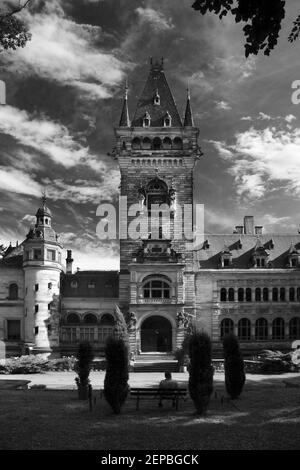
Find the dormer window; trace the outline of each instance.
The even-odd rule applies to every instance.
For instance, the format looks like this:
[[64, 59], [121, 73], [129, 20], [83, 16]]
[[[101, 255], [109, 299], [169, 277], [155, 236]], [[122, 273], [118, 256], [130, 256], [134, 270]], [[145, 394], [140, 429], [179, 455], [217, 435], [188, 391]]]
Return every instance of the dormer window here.
[[256, 245], [255, 245], [253, 253], [253, 267], [256, 268], [266, 268], [267, 266], [268, 258], [269, 254], [267, 250], [263, 245], [260, 239], [257, 239]]
[[154, 105], [160, 105], [160, 96], [158, 92], [158, 90], [156, 90], [156, 94], [154, 98]]
[[171, 127], [171, 117], [168, 111], [164, 119], [164, 127]]
[[78, 288], [78, 282], [76, 281], [72, 281], [71, 284], [71, 288], [76, 289]]
[[205, 250], [210, 248], [210, 245], [208, 240], [205, 240], [203, 243], [203, 249]]
[[288, 253], [288, 267], [295, 268], [299, 266], [300, 256], [299, 252], [298, 251], [295, 246], [292, 243]]
[[224, 249], [221, 253], [220, 257], [221, 263], [221, 267], [223, 268], [230, 267], [232, 264], [232, 254], [228, 248], [226, 247], [224, 247]]
[[150, 115], [148, 112], [146, 112], [144, 117], [143, 120], [143, 127], [150, 127], [151, 120]]
[[258, 268], [263, 267], [261, 268], [266, 267], [266, 258], [264, 257], [256, 257], [256, 266], [254, 266]]
[[94, 281], [90, 281], [88, 284], [88, 288], [91, 289], [95, 289], [96, 285]]

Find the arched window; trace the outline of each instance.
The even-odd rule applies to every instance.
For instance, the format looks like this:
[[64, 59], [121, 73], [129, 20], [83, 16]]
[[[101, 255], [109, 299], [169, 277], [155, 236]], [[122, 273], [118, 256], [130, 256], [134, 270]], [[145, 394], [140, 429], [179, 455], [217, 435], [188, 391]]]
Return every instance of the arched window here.
[[234, 327], [234, 325], [233, 320], [229, 319], [230, 318], [226, 318], [221, 321], [220, 336], [222, 340], [227, 334], [233, 333]]
[[289, 338], [292, 339], [300, 339], [300, 318], [298, 317], [294, 317], [290, 320], [289, 325]]
[[14, 283], [13, 283], [9, 285], [9, 298], [10, 300], [14, 300], [18, 299], [18, 285]]
[[278, 301], [278, 288], [274, 287], [272, 291], [272, 300], [274, 301]]
[[144, 298], [156, 298], [160, 298], [169, 299], [170, 297], [170, 286], [166, 281], [158, 279], [152, 279], [144, 284], [143, 289], [143, 294]]
[[227, 300], [227, 290], [225, 288], [221, 288], [220, 293], [220, 301], [223, 302]]
[[97, 317], [93, 314], [89, 314], [91, 313], [87, 314], [86, 314], [84, 318], [84, 323], [87, 324], [96, 324], [97, 322]]
[[239, 301], [243, 302], [244, 300], [244, 290], [243, 288], [239, 288], [238, 291], [238, 301]]
[[172, 148], [172, 142], [170, 138], [169, 137], [165, 137], [163, 140], [163, 149], [168, 150]]
[[150, 114], [146, 111], [145, 115], [143, 119], [143, 127], [149, 127], [151, 123], [151, 119]]
[[100, 323], [102, 325], [110, 326], [114, 325], [115, 321], [113, 316], [110, 314], [104, 314], [101, 316]]
[[234, 290], [233, 288], [229, 288], [228, 293], [228, 300], [230, 301], [234, 301]]
[[173, 149], [178, 150], [182, 149], [182, 139], [178, 137], [175, 137], [173, 141]]
[[154, 150], [160, 150], [162, 147], [162, 142], [160, 138], [159, 137], [155, 137], [153, 140], [152, 146]]
[[269, 289], [267, 288], [263, 288], [263, 301], [268, 301], [269, 299]]
[[246, 300], [247, 302], [251, 302], [252, 298], [252, 295], [251, 288], [246, 288]]
[[272, 324], [272, 339], [279, 340], [280, 340], [284, 339], [285, 335], [285, 324], [283, 319], [278, 317], [279, 318], [274, 319], [273, 323]]
[[294, 302], [295, 300], [295, 289], [294, 287], [290, 287], [289, 292], [289, 301]]
[[286, 288], [282, 287], [280, 289], [280, 301], [285, 301], [285, 289]]
[[268, 337], [268, 323], [266, 319], [264, 318], [260, 318], [256, 320], [255, 327], [255, 339], [258, 340], [266, 340]]
[[261, 288], [256, 288], [255, 291], [255, 301], [261, 301]]
[[79, 316], [75, 313], [70, 313], [67, 317], [67, 321], [65, 321], [69, 324], [79, 324], [80, 322]]
[[251, 327], [250, 320], [246, 318], [242, 318], [238, 323], [238, 335], [239, 339], [244, 340], [250, 340], [251, 338]]
[[141, 142], [139, 138], [137, 137], [135, 137], [132, 141], [132, 149], [140, 149], [141, 147]]
[[150, 138], [146, 137], [145, 137], [142, 142], [142, 149], [148, 150], [146, 149], [151, 149], [151, 142]]

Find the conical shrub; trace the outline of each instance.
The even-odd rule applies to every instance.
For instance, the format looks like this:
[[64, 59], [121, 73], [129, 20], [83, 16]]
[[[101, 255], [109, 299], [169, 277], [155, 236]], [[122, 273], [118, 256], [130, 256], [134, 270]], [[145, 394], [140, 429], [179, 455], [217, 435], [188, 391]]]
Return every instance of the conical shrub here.
[[224, 337], [223, 342], [224, 361], [225, 379], [225, 384], [227, 392], [231, 399], [237, 399], [242, 392], [246, 377], [244, 369], [244, 363], [242, 355], [240, 350], [239, 343], [237, 337], [233, 334], [229, 334]]

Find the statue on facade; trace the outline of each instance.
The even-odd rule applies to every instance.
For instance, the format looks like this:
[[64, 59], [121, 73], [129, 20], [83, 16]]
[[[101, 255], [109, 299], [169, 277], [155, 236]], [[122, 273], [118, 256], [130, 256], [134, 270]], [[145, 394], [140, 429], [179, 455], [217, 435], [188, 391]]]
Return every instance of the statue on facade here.
[[178, 312], [176, 317], [177, 325], [178, 328], [183, 327], [183, 328], [187, 328], [189, 324], [189, 316], [186, 312], [182, 311]]
[[130, 330], [134, 330], [136, 327], [136, 323], [137, 321], [135, 313], [131, 311], [130, 313], [129, 311], [128, 318], [128, 329]]

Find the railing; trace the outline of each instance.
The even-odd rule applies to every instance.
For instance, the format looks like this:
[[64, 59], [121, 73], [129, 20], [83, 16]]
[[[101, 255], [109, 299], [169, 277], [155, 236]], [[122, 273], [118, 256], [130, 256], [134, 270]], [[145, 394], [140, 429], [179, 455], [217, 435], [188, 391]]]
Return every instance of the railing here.
[[175, 304], [177, 303], [177, 299], [175, 298], [139, 298], [138, 301], [138, 303], [147, 304]]
[[77, 343], [83, 341], [88, 341], [92, 343], [99, 343], [104, 344], [107, 338], [112, 335], [113, 327], [101, 327], [97, 326], [93, 327], [87, 326], [79, 326], [81, 327], [75, 326], [62, 326], [60, 336], [60, 341], [63, 343]]

